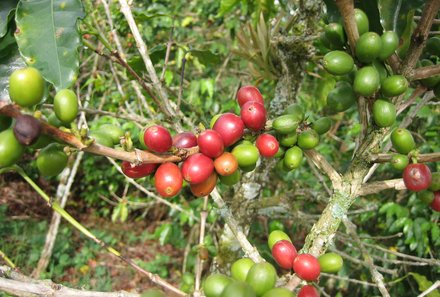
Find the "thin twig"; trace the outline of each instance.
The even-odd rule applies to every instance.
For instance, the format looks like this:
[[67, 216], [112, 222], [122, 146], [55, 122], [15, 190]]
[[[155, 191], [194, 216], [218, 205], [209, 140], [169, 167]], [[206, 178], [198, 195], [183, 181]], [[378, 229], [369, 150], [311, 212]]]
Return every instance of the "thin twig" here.
[[168, 95], [165, 91], [157, 75], [156, 71], [148, 53], [146, 44], [143, 40], [130, 8], [128, 4], [127, 0], [119, 0], [121, 7], [121, 11], [125, 17], [135, 40], [139, 53], [143, 60], [152, 83], [153, 88], [161, 99], [160, 101], [156, 102], [161, 109], [164, 113], [166, 115], [171, 118], [176, 116], [176, 111], [172, 109], [169, 100]]
[[358, 247], [363, 256], [364, 259], [367, 264], [369, 269], [372, 276], [373, 281], [377, 284], [379, 290], [384, 297], [390, 297], [389, 293], [385, 286], [384, 281], [383, 275], [379, 272], [374, 264], [373, 260], [368, 252], [364, 248], [362, 243], [356, 231], [356, 227], [348, 218], [344, 218], [343, 221], [348, 233], [355, 241], [358, 245]]
[[181, 109], [180, 108], [183, 92], [183, 87], [184, 77], [185, 67], [187, 60], [185, 56], [182, 59], [181, 67], [180, 80], [179, 90], [177, 104], [177, 109]]
[[87, 291], [82, 289], [74, 289], [66, 287], [60, 284], [56, 284], [49, 280], [42, 280], [32, 279], [13, 271], [7, 267], [0, 266], [0, 291], [8, 293], [17, 296], [41, 296], [64, 297], [74, 296], [79, 297], [140, 297], [140, 294], [130, 293], [124, 291], [112, 292]]
[[5, 261], [8, 266], [17, 271], [18, 271], [18, 269], [14, 262], [1, 250], [0, 251], [0, 258], [4, 260], [2, 261]]
[[174, 23], [175, 19], [173, 17], [173, 24], [171, 28], [170, 33], [169, 39], [167, 43], [167, 47], [165, 57], [164, 64], [160, 78], [160, 81], [163, 82], [168, 64], [170, 54], [172, 46], [174, 42], [173, 38], [174, 30]]
[[[144, 118], [137, 115], [131, 115], [100, 110], [89, 108], [85, 108], [83, 107], [78, 109], [81, 111], [91, 115], [100, 115], [109, 116], [115, 118], [123, 119], [135, 122], [137, 122], [144, 125], [152, 123], [151, 119]], [[43, 104], [42, 107], [44, 108], [53, 109], [53, 105], [51, 104]]]
[[[76, 148], [77, 149], [97, 155], [105, 156], [120, 160], [126, 161], [137, 164], [142, 163], [154, 163], [175, 162], [179, 162], [188, 156], [198, 152], [198, 146], [190, 149], [180, 149], [178, 153], [180, 155], [173, 155], [169, 154], [157, 155], [147, 151], [137, 150], [129, 152], [115, 149], [95, 143], [93, 143], [87, 146], [71, 133], [67, 133], [40, 120], [42, 133], [52, 136], [59, 140]], [[7, 103], [7, 102], [0, 100], [0, 113], [14, 118], [21, 114], [20, 110], [17, 105]]]
[[363, 281], [358, 280], [344, 277], [338, 276], [338, 275], [321, 272], [320, 275], [322, 276], [336, 279], [353, 283], [369, 286], [373, 287], [377, 287], [377, 284]]
[[225, 203], [219, 193], [216, 187], [211, 194], [214, 202], [217, 206], [219, 214], [223, 217], [226, 223], [229, 227], [237, 240], [246, 256], [252, 259], [255, 263], [259, 263], [264, 261], [264, 260], [259, 253], [256, 247], [252, 246], [252, 245], [248, 240], [242, 229], [238, 224], [238, 223]]
[[320, 171], [327, 175], [332, 183], [334, 191], [338, 191], [339, 190], [341, 186], [342, 180], [340, 175], [326, 159], [321, 154], [314, 150], [307, 150], [303, 153], [305, 153], [306, 157], [310, 159], [317, 167]]
[[438, 75], [440, 75], [440, 65], [431, 65], [433, 66], [428, 66], [415, 69], [413, 75], [412, 74], [411, 80], [419, 80], [430, 77]]
[[[421, 163], [432, 162], [436, 162], [440, 161], [440, 152], [436, 152], [434, 153], [420, 154], [413, 156], [417, 161]], [[392, 158], [395, 155], [391, 154], [386, 154], [382, 153], [380, 154], [375, 154], [370, 156], [370, 161], [376, 163], [385, 163], [390, 162]]]
[[205, 260], [201, 257], [202, 249], [206, 250], [204, 246], [204, 239], [205, 235], [206, 221], [208, 214], [207, 210], [208, 204], [208, 200], [209, 196], [206, 196], [202, 199], [204, 199], [203, 208], [200, 214], [200, 223], [199, 246], [199, 251], [196, 264], [195, 287], [194, 293], [194, 297], [199, 296], [201, 296], [200, 288], [202, 272], [203, 268], [203, 264]]

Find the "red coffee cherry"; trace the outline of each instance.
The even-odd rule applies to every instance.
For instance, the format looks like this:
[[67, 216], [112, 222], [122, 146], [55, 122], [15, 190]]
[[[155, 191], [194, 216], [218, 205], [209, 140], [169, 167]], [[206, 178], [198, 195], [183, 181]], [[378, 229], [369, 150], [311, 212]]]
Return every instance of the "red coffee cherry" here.
[[197, 141], [201, 153], [211, 158], [215, 158], [220, 156], [223, 153], [224, 149], [224, 145], [222, 137], [218, 132], [214, 130], [209, 129], [204, 131], [198, 136]]
[[267, 117], [267, 113], [265, 107], [260, 103], [256, 102], [252, 102], [248, 101], [242, 106], [240, 115], [246, 127], [254, 131], [258, 131], [264, 129], [266, 123]]
[[272, 248], [272, 255], [275, 260], [277, 263], [281, 268], [290, 270], [293, 266], [293, 262], [297, 255], [297, 251], [293, 244], [290, 241], [286, 240], [282, 240], [277, 242], [276, 242]]
[[272, 157], [278, 152], [279, 148], [279, 143], [277, 139], [272, 135], [268, 134], [262, 134], [257, 137], [256, 142], [256, 146], [258, 149], [261, 156], [269, 158]]
[[177, 148], [189, 148], [197, 146], [197, 137], [191, 132], [183, 132], [176, 134], [172, 139], [172, 145], [176, 147]]
[[140, 178], [145, 177], [154, 173], [159, 164], [149, 163], [145, 163], [137, 165], [134, 164], [127, 161], [123, 161], [121, 165], [121, 168], [123, 172], [127, 177], [134, 178]]
[[240, 140], [243, 134], [244, 130], [244, 123], [240, 117], [232, 113], [225, 113], [218, 118], [213, 127], [213, 130], [217, 131], [223, 138], [224, 146], [227, 147], [235, 143]]
[[310, 254], [300, 254], [294, 259], [293, 264], [293, 268], [296, 274], [302, 279], [308, 281], [313, 281], [317, 279], [320, 274], [320, 267], [319, 262], [317, 258]]
[[195, 184], [201, 183], [208, 179], [214, 170], [214, 164], [213, 160], [206, 156], [200, 153], [192, 155], [185, 160], [182, 165], [181, 170], [184, 179], [190, 183]]
[[263, 105], [264, 107], [264, 101], [262, 96], [260, 92], [256, 87], [250, 85], [241, 87], [237, 93], [237, 100], [240, 107], [241, 107], [247, 102], [257, 102]]
[[434, 200], [431, 202], [430, 207], [435, 211], [440, 212], [440, 191], [436, 191], [435, 193], [434, 191]]
[[159, 125], [155, 125], [150, 127], [145, 130], [144, 135], [144, 142], [148, 149], [154, 152], [161, 153], [168, 151], [172, 145], [172, 139], [169, 131], [165, 128]]
[[155, 174], [155, 186], [157, 191], [161, 196], [166, 197], [172, 197], [179, 193], [182, 187], [183, 181], [182, 173], [177, 165], [173, 163], [168, 162], [160, 165]]
[[409, 190], [417, 192], [427, 189], [430, 186], [432, 179], [431, 171], [427, 165], [417, 163], [419, 164], [410, 164], [404, 169], [403, 176], [403, 180], [405, 185]]
[[317, 289], [311, 285], [306, 285], [302, 287], [298, 294], [298, 297], [319, 297], [320, 295]]

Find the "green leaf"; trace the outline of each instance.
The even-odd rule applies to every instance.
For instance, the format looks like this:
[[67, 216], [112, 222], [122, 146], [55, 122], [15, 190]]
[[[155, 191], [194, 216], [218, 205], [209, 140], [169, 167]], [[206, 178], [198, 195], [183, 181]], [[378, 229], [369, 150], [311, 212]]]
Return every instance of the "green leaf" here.
[[121, 204], [118, 204], [113, 210], [112, 216], [111, 218], [112, 222], [116, 222], [120, 216], [121, 212]]
[[191, 54], [198, 59], [201, 64], [208, 65], [219, 64], [221, 61], [220, 55], [214, 53], [208, 50], [191, 50]]
[[120, 222], [125, 222], [127, 220], [128, 214], [128, 210], [127, 203], [121, 203], [120, 220]]
[[164, 224], [155, 230], [155, 237], [159, 239], [159, 243], [162, 245], [163, 245], [168, 242], [171, 236], [172, 232], [172, 225], [170, 224]]
[[[429, 281], [424, 275], [419, 275], [421, 274], [410, 272], [412, 273], [408, 273], [414, 278], [418, 285], [420, 293], [421, 292], [425, 291], [433, 285], [433, 282]], [[428, 294], [427, 296], [430, 297], [440, 297], [440, 294], [438, 290], [434, 290], [434, 291]]]
[[238, 0], [222, 0], [220, 6], [219, 13], [218, 11], [218, 16], [222, 16], [231, 11], [240, 1]]
[[0, 37], [2, 37], [7, 33], [8, 25], [9, 20], [16, 6], [17, 6], [18, 0], [1, 0], [0, 3]]
[[9, 77], [13, 71], [22, 68], [26, 66], [18, 51], [18, 49], [15, 42], [3, 48], [4, 44], [4, 40], [10, 35], [8, 33], [0, 42], [0, 56], [2, 61], [0, 64], [0, 100], [9, 100]]
[[417, 8], [421, 8], [425, 2], [424, 0], [378, 0], [378, 7], [381, 21], [382, 25], [385, 30], [391, 30], [396, 32], [400, 37], [403, 33], [407, 24], [407, 17], [409, 13], [414, 12]]
[[205, 79], [201, 81], [201, 90], [202, 94], [208, 93], [209, 98], [212, 98], [214, 94], [214, 85], [215, 83], [213, 79]]
[[325, 2], [327, 12], [326, 15], [328, 17], [328, 21], [329, 23], [334, 22], [338, 22], [341, 18], [341, 16], [337, 7], [334, 0], [324, 0], [324, 4]]
[[79, 32], [77, 30], [77, 19], [83, 17], [82, 3], [78, 0], [42, 0], [36, 1], [22, 0], [17, 7], [16, 16], [17, 31], [15, 36], [21, 53], [27, 64], [40, 70], [46, 80], [53, 84], [57, 90], [70, 87], [76, 80], [79, 67], [78, 47], [81, 45]]

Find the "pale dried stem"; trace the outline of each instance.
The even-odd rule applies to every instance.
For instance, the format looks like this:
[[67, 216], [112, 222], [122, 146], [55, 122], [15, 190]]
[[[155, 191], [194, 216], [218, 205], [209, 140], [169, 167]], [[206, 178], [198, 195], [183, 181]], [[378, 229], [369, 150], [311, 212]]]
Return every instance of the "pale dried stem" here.
[[357, 244], [359, 249], [362, 254], [364, 259], [367, 264], [373, 279], [382, 295], [382, 296], [386, 297], [390, 297], [389, 293], [385, 286], [383, 275], [379, 272], [374, 264], [373, 260], [368, 252], [364, 248], [362, 243], [356, 231], [356, 227], [348, 218], [344, 218], [343, 221], [349, 235], [354, 239]]
[[400, 179], [387, 180], [383, 181], [379, 181], [363, 184], [359, 192], [359, 196], [363, 196], [378, 193], [384, 190], [390, 189], [401, 190], [405, 190], [406, 188], [405, 183], [404, 185], [403, 179], [399, 178]]
[[256, 263], [264, 262], [264, 260], [259, 253], [256, 247], [252, 246], [252, 245], [248, 240], [242, 229], [225, 203], [222, 198], [217, 189], [215, 188], [211, 194], [214, 202], [217, 206], [220, 216], [222, 216], [226, 223], [229, 227], [237, 240], [246, 256], [253, 260]]
[[[439, 152], [434, 153], [420, 154], [413, 156], [417, 161], [421, 163], [432, 162], [436, 162], [440, 161], [440, 152]], [[385, 163], [390, 162], [393, 156], [393, 154], [375, 154], [370, 156], [370, 158], [371, 162], [378, 163]]]
[[152, 62], [149, 56], [146, 44], [143, 39], [138, 28], [133, 16], [132, 12], [126, 0], [119, 0], [121, 7], [121, 11], [125, 17], [135, 40], [139, 53], [143, 60], [150, 78], [152, 82], [152, 86], [161, 99], [159, 103], [160, 108], [167, 116], [172, 118], [176, 116], [176, 111], [171, 108], [169, 100], [168, 95], [165, 91], [157, 75], [156, 71]]
[[8, 293], [13, 295], [26, 297], [31, 296], [41, 296], [64, 297], [140, 297], [140, 294], [130, 293], [124, 291], [112, 292], [104, 292], [80, 290], [66, 287], [62, 285], [54, 283], [49, 280], [37, 280], [29, 278], [17, 272], [12, 271], [9, 267], [0, 266], [0, 291]]
[[[204, 241], [206, 225], [206, 221], [208, 214], [207, 209], [209, 196], [206, 196], [202, 199], [204, 199], [203, 209], [200, 214], [200, 223], [199, 244], [199, 249], [204, 248]], [[196, 267], [195, 286], [194, 296], [201, 296], [200, 288], [202, 272], [203, 268], [203, 264], [205, 260], [200, 257], [200, 251], [199, 251], [197, 259]]]
[[320, 154], [316, 151], [312, 149], [313, 150], [307, 150], [304, 152], [307, 158], [311, 160], [320, 171], [327, 175], [332, 183], [334, 191], [338, 191], [341, 188], [342, 180], [341, 176], [325, 158]]
[[433, 66], [428, 66], [415, 69], [413, 75], [411, 76], [411, 80], [419, 80], [427, 78], [438, 75], [440, 75], [440, 65], [431, 65]]

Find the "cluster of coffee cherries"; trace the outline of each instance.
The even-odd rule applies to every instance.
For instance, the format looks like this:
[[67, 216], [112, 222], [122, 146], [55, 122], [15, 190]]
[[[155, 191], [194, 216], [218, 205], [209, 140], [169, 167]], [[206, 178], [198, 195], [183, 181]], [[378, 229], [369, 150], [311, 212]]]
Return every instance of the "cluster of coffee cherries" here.
[[[355, 9], [355, 20], [360, 36], [354, 48], [354, 58], [347, 51], [349, 47], [342, 23], [331, 23], [326, 26], [321, 39], [324, 45], [333, 50], [324, 55], [322, 66], [338, 81], [334, 89], [330, 91], [327, 97], [327, 112], [331, 114], [345, 111], [357, 102], [357, 96], [364, 96], [371, 104], [374, 123], [378, 128], [390, 127], [394, 125], [396, 120], [396, 107], [392, 102], [392, 98], [403, 95], [407, 90], [409, 85], [405, 77], [401, 75], [392, 74], [392, 69], [387, 63], [387, 59], [396, 52], [399, 45], [398, 35], [392, 31], [386, 31], [380, 36], [374, 32], [369, 32], [369, 23], [367, 15], [361, 9]], [[426, 190], [430, 187], [432, 178], [430, 168], [425, 164], [419, 164], [415, 162], [415, 158], [411, 158], [416, 152], [416, 144], [409, 130], [402, 128], [395, 128], [391, 134], [391, 139], [394, 149], [397, 153], [392, 156], [391, 163], [394, 168], [403, 171], [403, 178], [405, 185], [409, 190], [417, 192]], [[433, 64], [429, 57], [438, 60], [438, 53], [435, 49], [440, 49], [440, 38], [434, 37], [429, 39], [419, 66], [429, 66]], [[424, 191], [424, 200], [429, 202], [432, 209], [438, 211], [440, 203], [437, 184], [432, 186], [434, 190], [429, 194]], [[436, 94], [440, 96], [440, 76], [435, 76], [421, 81], [427, 88], [433, 88]]]
[[[22, 156], [26, 147], [39, 151], [36, 161], [37, 168], [42, 176], [48, 177], [60, 174], [67, 164], [68, 160], [66, 153], [63, 150], [63, 146], [50, 137], [41, 133], [41, 126], [40, 121], [33, 116], [26, 114], [16, 117], [14, 123], [10, 117], [0, 115], [0, 141], [0, 167], [7, 167], [16, 163]], [[9, 96], [12, 101], [26, 110], [31, 109], [42, 102], [45, 92], [45, 80], [38, 69], [31, 67], [27, 67], [13, 71], [9, 78]], [[54, 112], [50, 117], [60, 125], [68, 126], [76, 117], [78, 112], [78, 100], [75, 93], [69, 89], [63, 89], [58, 91], [53, 99], [53, 106]], [[42, 115], [37, 113], [40, 118]]]
[[[234, 262], [231, 267], [230, 276], [218, 273], [212, 274], [206, 278], [203, 284], [204, 293], [208, 297], [230, 297], [228, 296], [243, 297], [259, 296], [268, 297], [291, 297], [295, 296], [293, 292], [285, 288], [279, 287], [275, 287], [278, 276], [275, 267], [271, 264], [267, 262], [255, 263], [249, 258], [243, 258]], [[318, 279], [321, 272], [332, 273], [336, 273], [340, 271], [343, 266], [343, 261], [340, 255], [333, 253], [327, 253], [317, 258], [310, 254], [298, 254], [296, 249], [288, 235], [280, 230], [275, 230], [270, 233], [268, 240], [268, 244], [275, 262], [286, 272], [293, 270], [298, 277], [305, 281], [313, 282]], [[309, 284], [301, 287], [298, 293], [297, 297], [319, 297], [319, 292], [313, 285]]]
[[399, 45], [398, 35], [392, 31], [386, 31], [381, 36], [374, 32], [369, 32], [369, 21], [367, 16], [361, 9], [355, 9], [355, 19], [360, 37], [355, 45], [353, 58], [347, 51], [349, 47], [344, 29], [341, 23], [331, 23], [326, 26], [321, 39], [327, 47], [334, 50], [327, 53], [324, 57], [322, 63], [324, 69], [335, 77], [337, 82], [335, 88], [328, 93], [327, 100], [327, 111], [331, 114], [345, 111], [357, 102], [357, 96], [363, 96], [371, 100], [374, 123], [379, 127], [388, 127], [394, 124], [396, 117], [396, 109], [391, 99], [404, 93], [408, 88], [408, 82], [404, 76], [392, 74], [390, 68], [387, 64], [387, 60], [397, 49]]
[[[408, 190], [418, 193], [420, 200], [429, 205], [435, 211], [440, 211], [440, 172], [431, 173], [430, 167], [422, 163], [417, 163], [416, 158], [417, 154], [416, 145], [412, 134], [409, 130], [402, 128], [395, 128], [391, 134], [391, 140], [393, 148], [396, 152], [393, 155], [390, 162], [393, 168], [397, 170], [403, 171], [402, 177], [405, 185]], [[409, 163], [411, 159], [413, 163]]]
[[202, 131], [197, 135], [192, 132], [182, 132], [173, 136], [166, 128], [160, 125], [153, 125], [141, 131], [139, 138], [141, 144], [149, 151], [160, 154], [179, 149], [187, 149], [198, 146], [199, 151], [185, 159], [180, 165], [170, 162], [159, 164], [152, 164], [146, 163], [138, 165], [127, 162], [122, 162], [122, 169], [125, 175], [134, 178], [138, 178], [154, 174], [154, 181], [157, 192], [164, 197], [172, 197], [179, 193], [185, 180], [189, 185], [191, 192], [198, 197], [208, 195], [215, 187], [218, 179], [225, 185], [231, 186], [237, 183], [241, 178], [241, 172], [249, 172], [255, 169], [260, 157], [269, 158], [276, 156], [280, 158], [278, 165], [281, 170], [290, 171], [299, 167], [303, 159], [303, 150], [311, 149], [317, 146], [319, 142], [319, 135], [328, 131], [331, 126], [331, 120], [327, 118], [322, 118], [311, 124], [305, 122], [304, 110], [297, 104], [293, 104], [288, 107], [285, 113], [272, 121], [272, 125], [268, 124], [266, 111], [263, 98], [259, 90], [253, 86], [242, 86], [237, 93], [237, 102], [241, 108], [240, 116], [230, 112], [218, 115], [212, 118], [209, 129]]

